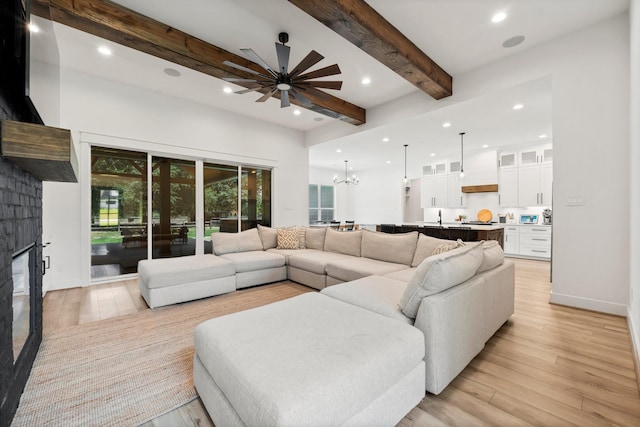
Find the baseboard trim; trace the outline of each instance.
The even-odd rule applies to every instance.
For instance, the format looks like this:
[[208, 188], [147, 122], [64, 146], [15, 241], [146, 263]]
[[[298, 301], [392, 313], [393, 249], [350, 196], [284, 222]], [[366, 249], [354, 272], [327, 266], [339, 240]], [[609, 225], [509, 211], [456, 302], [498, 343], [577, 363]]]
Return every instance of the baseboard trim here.
[[628, 307], [627, 321], [630, 334], [630, 338], [631, 342], [637, 383], [639, 392], [640, 392], [640, 342], [636, 342], [636, 332], [640, 332], [634, 324], [633, 321], [633, 317], [631, 316], [630, 307]]
[[628, 315], [628, 310], [626, 305], [609, 302], [605, 301], [586, 298], [569, 295], [554, 293], [552, 290], [550, 298], [550, 303], [599, 312], [625, 317]]

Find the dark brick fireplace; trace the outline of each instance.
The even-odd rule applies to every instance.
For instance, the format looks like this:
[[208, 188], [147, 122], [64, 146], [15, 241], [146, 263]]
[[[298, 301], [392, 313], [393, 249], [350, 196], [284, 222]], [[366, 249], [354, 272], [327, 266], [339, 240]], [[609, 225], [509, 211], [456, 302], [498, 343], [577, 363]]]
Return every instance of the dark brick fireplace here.
[[[14, 163], [0, 156], [0, 426], [9, 426], [14, 415], [37, 353], [42, 337], [42, 273], [39, 267], [42, 261], [42, 182]], [[43, 124], [28, 97], [28, 34], [25, 27], [29, 17], [29, 0], [3, 0], [0, 4], [0, 119]], [[12, 335], [13, 307], [12, 256], [34, 244], [32, 253], [34, 269], [30, 311], [31, 323], [28, 337], [21, 352], [14, 360]], [[3, 145], [0, 140], [0, 152]]]

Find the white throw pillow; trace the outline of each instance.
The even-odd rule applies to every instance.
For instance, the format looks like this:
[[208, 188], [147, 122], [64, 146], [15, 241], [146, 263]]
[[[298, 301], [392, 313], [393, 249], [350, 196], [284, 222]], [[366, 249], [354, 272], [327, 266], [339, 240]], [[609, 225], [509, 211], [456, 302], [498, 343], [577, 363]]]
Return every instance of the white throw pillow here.
[[483, 252], [482, 241], [475, 244], [468, 244], [462, 247], [441, 254], [428, 257], [418, 266], [414, 274], [410, 280], [400, 301], [399, 306], [403, 313], [410, 318], [415, 318], [421, 302], [424, 297], [446, 290], [467, 280], [475, 275], [483, 260]]

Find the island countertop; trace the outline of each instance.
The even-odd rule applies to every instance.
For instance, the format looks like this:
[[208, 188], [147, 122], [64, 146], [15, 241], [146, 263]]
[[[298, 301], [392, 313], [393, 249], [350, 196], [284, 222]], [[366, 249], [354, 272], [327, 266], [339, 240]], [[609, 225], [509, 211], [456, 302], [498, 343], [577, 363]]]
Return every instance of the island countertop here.
[[413, 231], [417, 231], [428, 236], [449, 240], [454, 240], [459, 239], [467, 241], [496, 240], [504, 248], [504, 228], [506, 224], [500, 223], [478, 224], [474, 224], [454, 222], [443, 222], [441, 225], [436, 222], [414, 222], [416, 223], [398, 224], [381, 224], [376, 226], [377, 231], [392, 233], [404, 233]]

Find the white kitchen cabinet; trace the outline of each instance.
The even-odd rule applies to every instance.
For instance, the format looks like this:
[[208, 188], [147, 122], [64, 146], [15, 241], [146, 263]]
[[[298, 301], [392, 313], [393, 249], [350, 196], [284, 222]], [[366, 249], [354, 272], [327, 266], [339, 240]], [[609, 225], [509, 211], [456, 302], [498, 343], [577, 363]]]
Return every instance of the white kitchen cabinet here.
[[518, 167], [518, 206], [546, 206], [551, 205], [552, 179], [552, 165], [548, 163], [536, 164], [529, 166]]
[[500, 168], [498, 172], [498, 181], [499, 203], [500, 207], [514, 207], [518, 206], [518, 170], [515, 168]]
[[519, 255], [530, 257], [549, 259], [551, 258], [551, 226], [545, 226], [521, 225], [519, 228]]
[[519, 151], [518, 156], [518, 166], [526, 166], [530, 165], [547, 163], [552, 162], [553, 156], [553, 150], [551, 144], [547, 144], [542, 146], [535, 146], [528, 149], [523, 150]]
[[423, 176], [432, 175], [443, 174], [447, 172], [447, 164], [446, 160], [441, 162], [427, 165], [423, 166]]
[[505, 226], [504, 231], [504, 253], [507, 255], [519, 255], [519, 233], [518, 226]]
[[[452, 173], [448, 175], [448, 196], [447, 203], [448, 207], [453, 208], [462, 208], [466, 207], [466, 193], [463, 193], [461, 189], [463, 183], [459, 173]], [[452, 166], [453, 164], [456, 162], [452, 162]]]
[[504, 151], [499, 154], [498, 159], [498, 166], [500, 169], [505, 168], [517, 167], [518, 153], [515, 151]]
[[447, 201], [448, 191], [447, 187], [448, 183], [448, 179], [447, 175], [441, 174], [436, 174], [434, 175], [423, 175], [421, 182], [421, 208], [427, 208], [440, 207], [442, 208], [447, 207]]

